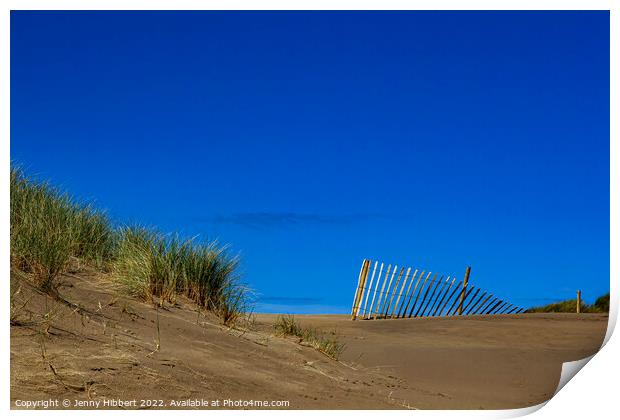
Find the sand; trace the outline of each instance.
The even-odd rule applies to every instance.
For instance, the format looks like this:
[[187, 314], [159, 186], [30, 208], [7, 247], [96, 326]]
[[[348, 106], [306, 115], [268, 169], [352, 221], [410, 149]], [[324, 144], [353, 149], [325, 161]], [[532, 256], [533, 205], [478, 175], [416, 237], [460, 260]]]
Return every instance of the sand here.
[[[601, 345], [607, 326], [607, 314], [537, 314], [391, 320], [353, 321], [342, 315], [319, 315], [295, 316], [301, 324], [335, 334], [346, 347], [337, 362], [296, 339], [275, 336], [273, 328], [275, 315], [258, 314], [253, 323], [238, 329], [227, 328], [211, 315], [199, 315], [192, 304], [182, 300], [156, 312], [152, 305], [125, 297], [102, 275], [88, 272], [64, 276], [60, 294], [70, 303], [59, 303], [24, 286], [15, 299], [16, 325], [11, 325], [11, 400], [13, 409], [26, 401], [69, 400], [72, 408], [79, 402], [84, 409], [111, 408], [115, 401], [136, 402], [122, 408], [371, 409], [470, 409], [519, 408], [534, 405], [549, 399], [555, 391], [560, 375], [562, 362], [580, 359], [595, 353]], [[41, 313], [48, 313], [48, 321], [40, 321]]]
[[[514, 315], [480, 316], [354, 321], [345, 316], [296, 316], [301, 323], [329, 330], [336, 328], [346, 346], [341, 358], [369, 369], [399, 378], [403, 385], [394, 391], [392, 398], [408, 402], [418, 408], [485, 408], [516, 408], [535, 405], [551, 398], [557, 386], [563, 362], [581, 359], [593, 354], [600, 348], [607, 327], [607, 315], [591, 314], [525, 314]], [[274, 316], [264, 315], [258, 319], [268, 323]]]

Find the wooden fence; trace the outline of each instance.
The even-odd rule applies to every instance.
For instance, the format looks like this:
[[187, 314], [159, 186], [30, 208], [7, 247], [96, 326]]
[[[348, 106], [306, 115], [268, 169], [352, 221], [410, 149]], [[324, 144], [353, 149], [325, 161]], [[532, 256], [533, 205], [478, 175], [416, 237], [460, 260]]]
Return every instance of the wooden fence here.
[[360, 272], [352, 309], [352, 319], [407, 318], [416, 317], [494, 314], [516, 314], [524, 312], [525, 310], [469, 284], [469, 279], [471, 268], [467, 267], [463, 281], [458, 281], [455, 277], [445, 276], [423, 270], [401, 267], [393, 265], [364, 260]]

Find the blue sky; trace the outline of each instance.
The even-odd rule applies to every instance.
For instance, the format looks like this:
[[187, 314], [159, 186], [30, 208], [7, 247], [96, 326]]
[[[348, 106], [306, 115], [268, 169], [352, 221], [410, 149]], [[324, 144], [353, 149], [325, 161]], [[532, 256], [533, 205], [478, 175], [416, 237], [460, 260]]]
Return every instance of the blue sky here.
[[413, 266], [462, 277], [467, 265], [473, 266], [470, 282], [525, 306], [573, 297], [579, 288], [587, 302], [609, 290], [609, 18], [608, 12], [11, 12], [11, 158], [32, 174], [49, 180], [81, 198], [94, 201], [118, 223], [138, 222], [171, 232], [229, 243], [233, 252], [241, 253], [243, 278], [259, 295], [257, 310], [293, 312], [349, 312], [362, 258]]

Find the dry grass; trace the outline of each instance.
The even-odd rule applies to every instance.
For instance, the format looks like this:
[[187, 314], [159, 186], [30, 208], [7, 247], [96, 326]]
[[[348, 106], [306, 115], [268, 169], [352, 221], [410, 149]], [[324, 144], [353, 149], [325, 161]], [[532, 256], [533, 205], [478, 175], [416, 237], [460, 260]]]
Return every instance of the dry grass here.
[[316, 349], [334, 360], [338, 360], [344, 348], [344, 344], [338, 342], [335, 331], [328, 334], [313, 328], [302, 327], [295, 319], [293, 315], [280, 315], [277, 319], [274, 325], [275, 330], [277, 335], [284, 336], [292, 336], [300, 338], [300, 344], [306, 344]]

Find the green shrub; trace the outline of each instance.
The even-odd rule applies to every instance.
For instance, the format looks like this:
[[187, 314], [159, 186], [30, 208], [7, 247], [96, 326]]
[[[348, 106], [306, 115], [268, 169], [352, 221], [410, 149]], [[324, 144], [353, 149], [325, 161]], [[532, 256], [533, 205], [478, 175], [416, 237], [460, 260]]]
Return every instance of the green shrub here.
[[594, 304], [591, 309], [595, 312], [600, 312], [607, 313], [609, 312], [610, 300], [610, 294], [608, 293], [604, 295], [597, 298]]
[[[528, 313], [576, 313], [577, 299], [572, 299], [537, 307], [533, 307], [527, 310]], [[580, 313], [602, 313], [609, 312], [609, 293], [598, 298], [593, 305], [588, 305], [582, 300], [580, 303]]]

